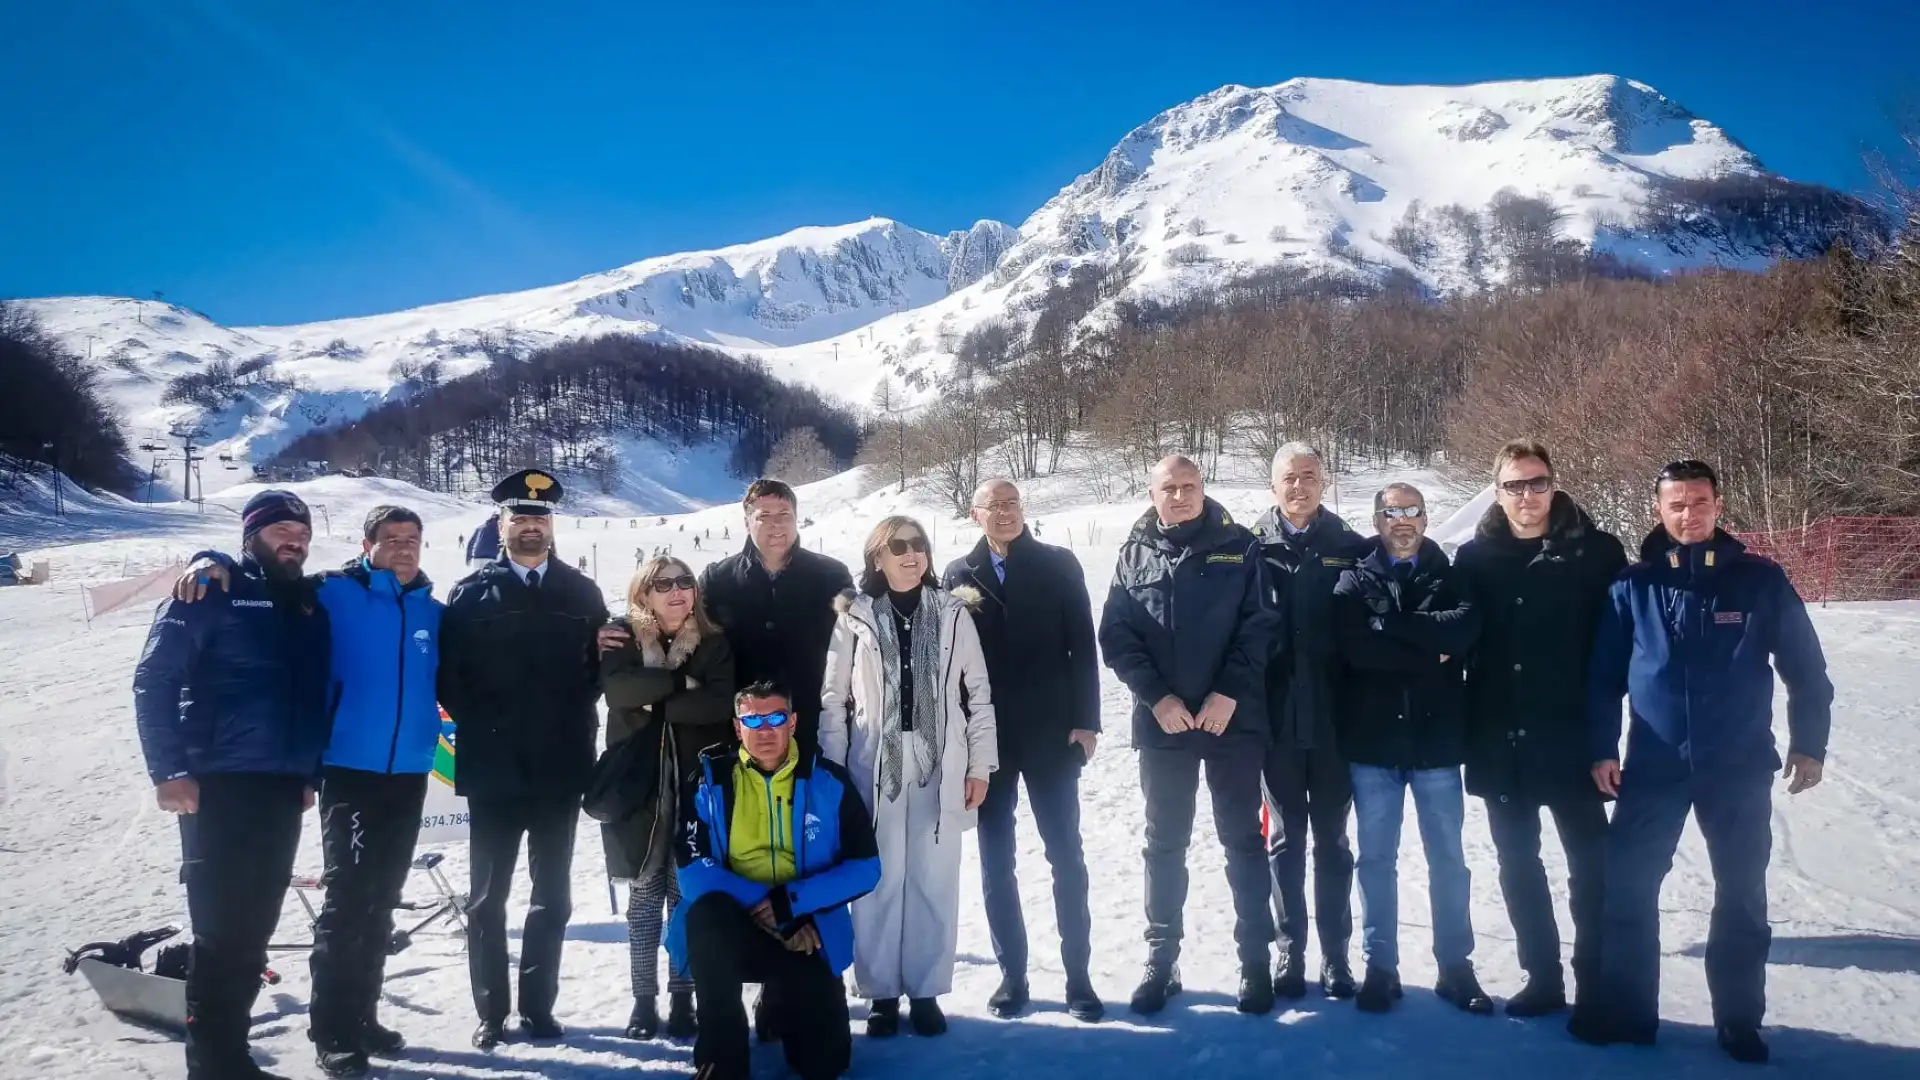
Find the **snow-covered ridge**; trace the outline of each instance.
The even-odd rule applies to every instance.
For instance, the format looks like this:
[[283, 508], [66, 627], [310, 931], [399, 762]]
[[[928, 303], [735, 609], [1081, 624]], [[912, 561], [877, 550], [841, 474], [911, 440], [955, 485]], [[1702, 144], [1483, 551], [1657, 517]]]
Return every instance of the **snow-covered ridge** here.
[[[1354, 274], [1404, 273], [1438, 294], [1469, 290], [1501, 280], [1502, 266], [1469, 264], [1468, 245], [1436, 217], [1443, 207], [1482, 212], [1503, 188], [1546, 199], [1564, 214], [1565, 236], [1658, 272], [1713, 264], [1758, 268], [1775, 253], [1712, 238], [1646, 236], [1624, 229], [1662, 180], [1766, 175], [1759, 161], [1728, 134], [1637, 81], [1599, 75], [1457, 86], [1392, 86], [1303, 77], [1261, 89], [1228, 85], [1148, 119], [1016, 228], [990, 220], [939, 237], [881, 217], [841, 226], [800, 228], [767, 240], [645, 260], [559, 285], [301, 326], [228, 328], [171, 305], [109, 298], [63, 298], [29, 302], [52, 330], [99, 361], [138, 441], [192, 414], [236, 460], [259, 460], [310, 428], [343, 422], [409, 389], [402, 371], [437, 361], [445, 378], [484, 366], [484, 346], [497, 341], [528, 349], [570, 337], [622, 332], [717, 347], [762, 358], [773, 374], [860, 403], [882, 377], [925, 390], [947, 367], [964, 334], [991, 318], [1025, 323], [1050, 286], [1079, 266], [1127, 267], [1123, 298], [1171, 299], [1280, 265]], [[214, 416], [159, 402], [168, 379], [215, 361], [270, 363], [273, 379], [259, 378]], [[1414, 260], [1388, 240], [1416, 203], [1432, 226], [1431, 253]]]

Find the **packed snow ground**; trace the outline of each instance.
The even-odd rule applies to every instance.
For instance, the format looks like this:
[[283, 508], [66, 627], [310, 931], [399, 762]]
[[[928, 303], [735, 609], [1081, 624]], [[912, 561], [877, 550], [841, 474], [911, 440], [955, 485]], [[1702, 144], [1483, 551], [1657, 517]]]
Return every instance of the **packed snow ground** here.
[[[1031, 820], [1022, 815], [1022, 889], [1033, 943], [1035, 1008], [1017, 1022], [991, 1020], [983, 1003], [997, 981], [969, 843], [951, 1034], [940, 1041], [855, 1039], [854, 1077], [1156, 1075], [1498, 1078], [1752, 1075], [1713, 1049], [1701, 959], [1713, 889], [1704, 848], [1690, 827], [1664, 895], [1664, 1013], [1670, 1022], [1657, 1050], [1595, 1050], [1572, 1043], [1559, 1022], [1466, 1017], [1431, 998], [1423, 858], [1410, 827], [1401, 862], [1405, 1003], [1389, 1017], [1372, 1017], [1314, 995], [1262, 1019], [1237, 1015], [1230, 904], [1204, 798], [1193, 844], [1184, 994], [1162, 1016], [1143, 1021], [1124, 1009], [1142, 959], [1141, 806], [1123, 688], [1103, 680], [1107, 735], [1083, 782], [1083, 817], [1096, 929], [1094, 981], [1111, 1006], [1107, 1023], [1085, 1027], [1065, 1017], [1047, 870]], [[77, 587], [238, 541], [238, 519], [209, 505], [207, 513], [102, 506], [75, 536], [37, 539], [56, 576], [51, 586], [0, 590], [0, 655], [6, 656], [0, 727], [11, 780], [0, 821], [0, 1078], [181, 1077], [179, 1044], [107, 1015], [81, 978], [58, 973], [66, 948], [184, 918], [175, 824], [151, 802], [130, 710], [130, 679], [152, 612], [130, 609], [85, 624]], [[1911, 722], [1920, 691], [1920, 604], [1857, 604], [1815, 610], [1838, 690], [1828, 783], [1808, 795], [1776, 798], [1772, 907], [1775, 935], [1770, 991], [1775, 1061], [1791, 1075], [1873, 1080], [1920, 1076], [1920, 1030], [1913, 1021], [1920, 976], [1920, 741]], [[389, 964], [382, 1013], [416, 1048], [378, 1073], [393, 1078], [588, 1078], [688, 1072], [688, 1047], [620, 1039], [630, 1002], [624, 915], [610, 910], [597, 827], [583, 818], [575, 863], [575, 905], [557, 1017], [571, 1029], [563, 1045], [507, 1044], [491, 1055], [467, 1047], [473, 1021], [461, 939], [432, 930]], [[584, 555], [617, 611], [634, 552], [667, 545], [696, 568], [741, 546], [739, 511], [723, 506], [666, 519], [562, 518], [558, 549], [571, 562]], [[888, 512], [916, 512], [935, 532], [941, 565], [978, 537], [914, 491], [902, 495], [857, 472], [802, 489], [806, 543], [852, 562], [867, 527]], [[1144, 497], [1094, 498], [1105, 478], [1087, 470], [1028, 485], [1029, 512], [1046, 541], [1073, 545], [1098, 605], [1124, 532], [1145, 506]], [[457, 542], [485, 510], [402, 488], [331, 479], [307, 494], [329, 506], [332, 538], [321, 531], [310, 566], [335, 565], [353, 555], [352, 524], [368, 506], [398, 497], [419, 506], [429, 521], [426, 566], [440, 596], [463, 572]], [[1481, 977], [1503, 999], [1521, 986], [1484, 817], [1471, 799], [1467, 836]], [[285, 982], [260, 994], [254, 1045], [271, 1068], [294, 1077], [317, 1077], [306, 1036], [307, 963], [300, 953], [277, 958]], [[1438, 523], [1469, 497], [1422, 470], [1375, 470], [1344, 477], [1339, 506], [1348, 519], [1365, 519], [1368, 494], [1389, 474], [1427, 486]], [[1268, 503], [1257, 476], [1211, 489], [1242, 520]], [[289, 896], [279, 938], [307, 940], [300, 908]], [[317, 826], [310, 817], [298, 867], [318, 872]], [[1546, 840], [1564, 927], [1569, 927], [1557, 841]], [[756, 1052], [756, 1076], [784, 1076], [776, 1048]], [[465, 883], [465, 848], [445, 847], [456, 883]]]

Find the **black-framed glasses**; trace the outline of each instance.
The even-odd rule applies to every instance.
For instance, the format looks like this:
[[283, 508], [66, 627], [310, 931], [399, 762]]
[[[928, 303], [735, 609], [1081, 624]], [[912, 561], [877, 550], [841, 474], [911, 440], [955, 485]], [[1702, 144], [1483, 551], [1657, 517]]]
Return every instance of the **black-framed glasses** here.
[[698, 583], [696, 577], [690, 574], [684, 574], [673, 577], [659, 577], [654, 579], [651, 584], [651, 591], [660, 594], [666, 594], [678, 589], [689, 591], [695, 591]]
[[896, 538], [887, 541], [887, 551], [895, 557], [905, 556], [910, 550], [917, 553], [926, 554], [930, 552], [930, 546], [925, 536], [916, 536], [908, 539]]
[[1417, 519], [1424, 516], [1424, 508], [1417, 506], [1406, 506], [1404, 507], [1383, 507], [1378, 511], [1379, 515], [1391, 519]]
[[1518, 496], [1526, 492], [1537, 494], [1543, 494], [1553, 489], [1554, 481], [1552, 475], [1548, 474], [1529, 478], [1506, 481], [1499, 484], [1500, 489], [1510, 496]]
[[738, 717], [741, 724], [751, 730], [759, 730], [766, 727], [777, 728], [783, 727], [789, 722], [790, 714], [786, 711], [776, 711], [771, 713], [759, 714], [746, 714]]

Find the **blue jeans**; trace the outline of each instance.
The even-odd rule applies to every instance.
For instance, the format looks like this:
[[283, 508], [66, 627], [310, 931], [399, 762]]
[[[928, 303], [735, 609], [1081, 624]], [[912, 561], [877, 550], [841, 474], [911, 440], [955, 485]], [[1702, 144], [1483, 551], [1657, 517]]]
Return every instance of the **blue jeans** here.
[[1459, 767], [1412, 771], [1354, 764], [1351, 769], [1359, 849], [1356, 867], [1362, 905], [1363, 951], [1367, 968], [1398, 974], [1398, 937], [1397, 858], [1407, 789], [1412, 788], [1415, 811], [1428, 866], [1434, 955], [1443, 973], [1468, 962], [1475, 942], [1470, 915], [1470, 875], [1463, 854], [1464, 791]]

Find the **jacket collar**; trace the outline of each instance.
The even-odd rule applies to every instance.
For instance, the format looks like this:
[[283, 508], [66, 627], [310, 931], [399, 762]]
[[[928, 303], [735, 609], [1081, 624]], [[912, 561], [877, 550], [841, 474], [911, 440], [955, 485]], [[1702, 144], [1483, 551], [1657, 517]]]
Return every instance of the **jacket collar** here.
[[1640, 548], [1641, 561], [1668, 570], [1688, 570], [1692, 572], [1712, 572], [1745, 552], [1747, 548], [1742, 542], [1718, 527], [1707, 541], [1695, 544], [1682, 544], [1673, 539], [1663, 526], [1656, 526], [1643, 541]]
[[[1564, 491], [1555, 491], [1550, 507], [1547, 532], [1544, 537], [1543, 550], [1556, 551], [1575, 546], [1596, 528], [1590, 516]], [[1515, 539], [1504, 510], [1496, 503], [1485, 511], [1476, 527], [1475, 538], [1497, 548], [1510, 549], [1523, 542]]]
[[[1186, 549], [1197, 552], [1209, 551], [1224, 545], [1233, 539], [1232, 531], [1235, 525], [1229, 512], [1210, 496], [1204, 500], [1199, 531]], [[1149, 507], [1130, 532], [1129, 541], [1145, 545], [1170, 554], [1179, 550], [1162, 532], [1157, 510]]]
[[[1334, 541], [1359, 540], [1358, 536], [1346, 522], [1321, 505], [1314, 518], [1300, 534], [1304, 546], [1311, 551], [1321, 551], [1334, 546]], [[1252, 530], [1263, 544], [1291, 543], [1293, 536], [1278, 507], [1270, 507], [1257, 520]]]
[[363, 587], [370, 588], [376, 579], [391, 581], [393, 590], [402, 594], [423, 590], [431, 591], [432, 583], [423, 569], [417, 571], [415, 578], [405, 586], [401, 586], [396, 578], [390, 571], [373, 568], [364, 555], [344, 563], [338, 573], [355, 581]]
[[[1416, 577], [1428, 577], [1435, 571], [1450, 566], [1450, 562], [1443, 549], [1432, 539], [1423, 537], [1414, 565]], [[1373, 574], [1383, 578], [1393, 576], [1393, 560], [1377, 537], [1369, 541], [1369, 552], [1361, 562]]]

